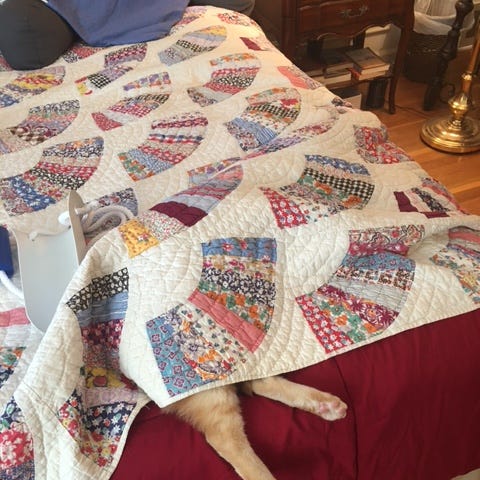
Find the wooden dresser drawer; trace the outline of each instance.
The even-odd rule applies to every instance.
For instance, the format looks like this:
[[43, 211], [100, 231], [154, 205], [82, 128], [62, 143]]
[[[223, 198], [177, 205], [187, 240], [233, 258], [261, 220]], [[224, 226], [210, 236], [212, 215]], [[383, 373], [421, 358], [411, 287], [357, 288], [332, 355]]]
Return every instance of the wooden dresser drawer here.
[[384, 0], [375, 2], [363, 0], [317, 1], [316, 2], [303, 0], [298, 11], [297, 24], [299, 34], [305, 34], [318, 31], [327, 31], [349, 35], [363, 28], [367, 25], [377, 25], [379, 20], [383, 21], [387, 18], [389, 10], [389, 2]]

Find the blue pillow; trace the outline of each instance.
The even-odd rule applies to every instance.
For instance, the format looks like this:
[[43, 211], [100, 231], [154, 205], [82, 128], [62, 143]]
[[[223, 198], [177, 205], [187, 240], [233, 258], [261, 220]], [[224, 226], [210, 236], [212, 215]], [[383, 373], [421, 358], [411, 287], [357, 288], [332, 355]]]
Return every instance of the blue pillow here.
[[94, 46], [104, 46], [142, 42], [160, 38], [168, 34], [172, 26], [182, 18], [184, 11], [188, 4], [188, 0], [53, 0], [48, 0], [48, 5], [64, 18], [85, 42]]

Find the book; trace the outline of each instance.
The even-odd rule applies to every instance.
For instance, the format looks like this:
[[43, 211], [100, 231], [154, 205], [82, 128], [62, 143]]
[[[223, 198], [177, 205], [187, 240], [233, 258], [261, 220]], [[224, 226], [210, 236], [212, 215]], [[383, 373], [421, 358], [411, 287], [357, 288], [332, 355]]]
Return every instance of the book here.
[[359, 74], [366, 73], [371, 74], [375, 73], [382, 74], [386, 73], [390, 68], [390, 64], [383, 64], [385, 65], [362, 69], [356, 65], [355, 64], [352, 68], [356, 70]]
[[321, 67], [315, 68], [304, 67], [303, 69], [307, 75], [313, 78], [317, 76], [321, 76], [325, 74], [325, 70], [323, 66], [319, 66]]
[[365, 47], [365, 48], [346, 51], [346, 55], [358, 66], [357, 70], [361, 71], [373, 68], [376, 68], [384, 66], [389, 66], [389, 63], [384, 61], [381, 57], [374, 53], [369, 47]]
[[351, 74], [351, 78], [358, 81], [371, 79], [376, 77], [380, 77], [386, 75], [389, 71], [390, 67], [388, 64], [385, 69], [381, 70], [374, 69], [373, 68], [371, 72], [369, 69], [361, 71], [361, 72], [354, 68], [350, 69]]
[[354, 67], [354, 62], [342, 52], [336, 49], [326, 49], [321, 51], [319, 58], [320, 65], [322, 65], [326, 74], [331, 73]]
[[339, 84], [345, 82], [351, 81], [352, 74], [350, 69], [343, 69], [343, 70], [329, 74], [317, 75], [311, 77], [326, 86], [330, 86]]
[[314, 55], [310, 54], [303, 62], [302, 67], [305, 72], [310, 76], [323, 75], [345, 70], [346, 68], [350, 68], [354, 66], [354, 62], [343, 53], [336, 49], [327, 49], [324, 51], [320, 51]]

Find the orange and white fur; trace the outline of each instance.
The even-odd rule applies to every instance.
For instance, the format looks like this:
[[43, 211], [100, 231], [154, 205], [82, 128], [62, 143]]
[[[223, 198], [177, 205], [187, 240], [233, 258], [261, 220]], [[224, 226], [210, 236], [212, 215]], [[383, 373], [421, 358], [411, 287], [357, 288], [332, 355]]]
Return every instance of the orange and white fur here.
[[244, 431], [239, 399], [237, 395], [237, 388], [281, 402], [291, 407], [301, 409], [319, 416], [327, 420], [334, 420], [342, 418], [346, 415], [347, 406], [337, 397], [310, 387], [298, 384], [279, 376], [275, 376], [246, 382], [238, 386], [230, 385], [216, 388], [198, 393], [170, 405], [163, 410], [169, 413], [173, 413], [190, 424], [204, 435], [208, 443], [215, 449], [218, 454], [231, 464], [239, 476], [244, 480], [275, 480], [271, 473], [253, 450]]

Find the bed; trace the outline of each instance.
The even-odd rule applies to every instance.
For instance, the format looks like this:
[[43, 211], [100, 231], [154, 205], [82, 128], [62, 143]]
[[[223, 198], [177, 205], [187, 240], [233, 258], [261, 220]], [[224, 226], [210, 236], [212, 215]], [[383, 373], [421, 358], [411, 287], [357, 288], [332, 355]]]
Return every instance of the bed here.
[[[373, 113], [356, 110], [299, 70], [272, 45], [255, 22], [240, 14], [212, 7], [189, 7], [167, 37], [144, 43], [102, 48], [76, 43], [50, 67], [19, 73], [0, 61], [0, 222], [9, 232], [15, 267], [13, 282], [20, 286], [20, 236], [57, 238], [69, 231], [58, 221], [76, 192], [84, 205], [93, 209], [112, 208], [129, 213], [123, 222], [107, 217], [75, 244], [81, 261], [65, 286], [46, 325], [33, 322], [37, 312], [3, 286], [0, 292], [0, 475], [1, 479], [144, 479], [239, 478], [193, 429], [159, 408], [202, 390], [277, 373], [340, 396], [349, 406], [347, 417], [333, 423], [256, 396], [241, 398], [247, 433], [256, 451], [279, 480], [362, 480], [449, 479], [480, 467], [480, 382], [480, 218], [462, 211], [451, 194], [387, 137], [388, 132]], [[61, 275], [63, 256], [49, 253], [57, 262], [42, 282], [48, 285]]]

